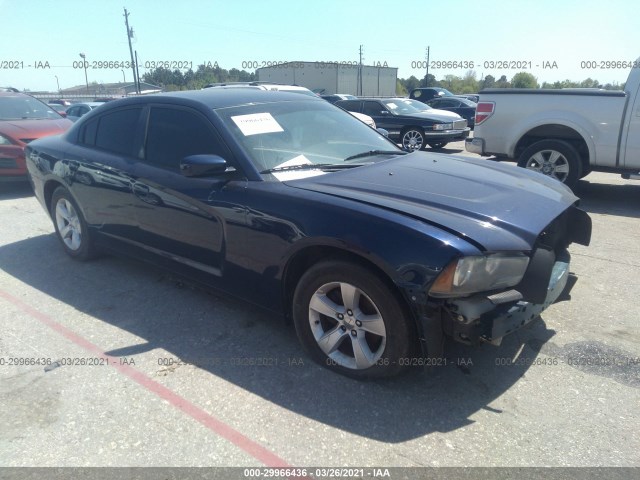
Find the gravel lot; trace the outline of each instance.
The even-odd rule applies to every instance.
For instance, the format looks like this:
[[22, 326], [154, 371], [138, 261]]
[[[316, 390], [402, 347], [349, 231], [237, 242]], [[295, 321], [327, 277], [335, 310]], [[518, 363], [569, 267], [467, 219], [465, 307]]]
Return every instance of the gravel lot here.
[[[274, 466], [431, 467], [454, 466], [640, 466], [640, 308], [635, 298], [640, 290], [640, 184], [614, 175], [594, 173], [581, 182], [578, 193], [595, 224], [591, 247], [571, 246], [576, 283], [568, 300], [555, 304], [523, 330], [507, 338], [500, 347], [469, 348], [453, 344], [447, 346], [447, 366], [382, 382], [356, 382], [311, 364], [300, 348], [293, 330], [276, 317], [252, 307], [196, 288], [154, 267], [112, 257], [81, 264], [66, 257], [53, 234], [52, 224], [26, 185], [0, 184], [0, 466]], [[442, 150], [469, 156], [460, 141]]]

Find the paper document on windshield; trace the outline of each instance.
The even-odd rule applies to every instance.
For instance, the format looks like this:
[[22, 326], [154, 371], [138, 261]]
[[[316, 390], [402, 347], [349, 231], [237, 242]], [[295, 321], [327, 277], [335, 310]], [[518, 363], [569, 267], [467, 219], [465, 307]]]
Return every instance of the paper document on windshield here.
[[259, 134], [282, 132], [284, 131], [280, 125], [273, 117], [270, 113], [267, 112], [261, 113], [233, 116], [231, 118], [245, 136], [249, 136]]
[[[308, 169], [310, 170], [302, 170], [282, 171], [272, 172], [272, 175], [281, 181], [293, 180], [297, 179], [310, 177], [324, 174], [327, 173], [320, 170]], [[304, 155], [299, 155], [281, 164], [277, 165], [277, 167], [286, 167], [300, 165], [313, 165]]]

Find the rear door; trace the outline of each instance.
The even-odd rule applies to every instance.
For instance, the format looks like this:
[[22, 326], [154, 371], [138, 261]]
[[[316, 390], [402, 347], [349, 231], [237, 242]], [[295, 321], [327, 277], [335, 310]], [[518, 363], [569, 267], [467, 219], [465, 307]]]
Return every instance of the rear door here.
[[89, 226], [108, 236], [119, 239], [131, 239], [136, 235], [137, 225], [134, 209], [134, 199], [132, 194], [133, 172], [137, 159], [136, 145], [140, 143], [143, 132], [142, 114], [143, 106], [133, 106], [110, 111], [87, 122], [83, 125], [79, 134], [78, 144], [70, 148], [63, 163], [66, 165], [71, 191], [78, 201]]

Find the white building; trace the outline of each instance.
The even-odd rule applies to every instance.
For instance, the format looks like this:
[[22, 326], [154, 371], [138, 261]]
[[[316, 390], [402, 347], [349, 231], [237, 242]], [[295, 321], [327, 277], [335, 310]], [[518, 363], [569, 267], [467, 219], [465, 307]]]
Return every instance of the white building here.
[[397, 68], [385, 66], [371, 66], [352, 64], [348, 62], [340, 63], [312, 62], [288, 62], [280, 64], [257, 69], [258, 80], [268, 82], [303, 86], [318, 93], [325, 94], [332, 94], [336, 93], [366, 96], [396, 96]]

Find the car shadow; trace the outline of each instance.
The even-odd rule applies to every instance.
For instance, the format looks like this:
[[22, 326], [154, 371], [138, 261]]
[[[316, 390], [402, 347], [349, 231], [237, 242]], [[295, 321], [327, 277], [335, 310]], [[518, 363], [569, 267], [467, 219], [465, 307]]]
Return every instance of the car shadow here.
[[424, 151], [436, 153], [451, 154], [457, 154], [465, 152], [465, 148], [458, 148], [451, 146], [447, 146], [440, 148], [436, 149], [432, 148], [429, 148]]
[[33, 191], [29, 182], [25, 180], [26, 181], [6, 182], [7, 183], [0, 182], [0, 200], [4, 200], [17, 199], [33, 196]]
[[581, 199], [580, 207], [590, 213], [595, 213], [636, 218], [640, 218], [640, 182], [632, 184], [616, 184], [606, 183], [606, 184], [591, 182], [588, 176], [584, 179], [580, 180], [574, 190], [575, 194]]
[[[37, 236], [0, 247], [0, 268], [20, 281], [67, 305], [96, 319], [131, 333], [143, 341], [106, 352], [110, 356], [135, 358], [137, 367], [161, 381], [164, 375], [172, 375], [175, 369], [160, 365], [166, 357], [181, 359], [290, 411], [338, 429], [372, 439], [387, 442], [402, 442], [434, 432], [448, 432], [474, 423], [473, 415], [482, 410], [498, 417], [504, 413], [490, 404], [520, 380], [543, 346], [554, 334], [540, 318], [504, 340], [500, 348], [489, 345], [469, 347], [460, 344], [446, 343], [445, 357], [436, 368], [418, 369], [400, 377], [377, 381], [356, 381], [331, 372], [311, 362], [299, 344], [293, 328], [281, 320], [280, 316], [232, 299], [213, 294], [152, 266], [109, 256], [90, 262], [76, 262], [64, 254], [56, 238], [52, 234]], [[527, 360], [512, 365], [513, 357]], [[168, 354], [151, 352], [158, 349], [166, 350]], [[100, 337], [92, 342], [101, 345]]]

